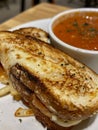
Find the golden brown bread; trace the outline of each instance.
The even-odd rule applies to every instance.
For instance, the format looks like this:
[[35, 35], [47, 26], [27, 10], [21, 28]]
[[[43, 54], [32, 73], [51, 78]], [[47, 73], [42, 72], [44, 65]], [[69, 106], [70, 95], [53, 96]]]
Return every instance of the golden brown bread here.
[[[57, 49], [41, 41], [39, 41], [35, 39], [27, 39], [24, 35], [8, 32], [0, 32], [0, 59], [2, 64], [14, 86], [22, 96], [23, 98], [26, 102], [30, 101], [34, 103], [33, 97], [33, 93], [35, 94], [38, 99], [48, 110], [53, 116], [49, 119], [58, 124], [57, 120], [64, 122], [72, 121], [83, 120], [97, 113], [98, 111], [98, 77], [96, 73], [91, 70], [83, 64], [80, 63], [64, 53]], [[22, 89], [23, 91], [20, 90]], [[55, 116], [55, 121], [54, 119]]]
[[48, 33], [43, 30], [39, 28], [33, 27], [30, 27], [26, 28], [21, 28], [13, 31], [13, 32], [25, 35], [27, 38], [29, 36], [43, 41], [46, 42], [50, 41], [49, 40], [49, 36]]

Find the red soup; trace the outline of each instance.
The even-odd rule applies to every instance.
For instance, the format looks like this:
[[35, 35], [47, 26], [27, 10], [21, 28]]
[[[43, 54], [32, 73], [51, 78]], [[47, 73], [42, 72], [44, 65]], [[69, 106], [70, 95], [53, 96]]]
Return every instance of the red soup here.
[[79, 13], [79, 12], [73, 15], [69, 15], [65, 17], [64, 15], [63, 20], [60, 21], [60, 22], [55, 25], [54, 24], [53, 30], [54, 34], [60, 39], [68, 44], [69, 44], [76, 47], [89, 50], [93, 50], [98, 51], [98, 12], [83, 12]]

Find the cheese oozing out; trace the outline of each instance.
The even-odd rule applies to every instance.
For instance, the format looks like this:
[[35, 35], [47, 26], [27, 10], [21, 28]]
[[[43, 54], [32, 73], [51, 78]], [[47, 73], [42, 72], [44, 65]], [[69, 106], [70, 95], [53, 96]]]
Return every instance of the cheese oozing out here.
[[82, 121], [80, 120], [68, 121], [64, 121], [58, 118], [57, 116], [53, 115], [52, 116], [51, 120], [57, 124], [63, 127], [68, 127], [76, 125], [80, 123]]

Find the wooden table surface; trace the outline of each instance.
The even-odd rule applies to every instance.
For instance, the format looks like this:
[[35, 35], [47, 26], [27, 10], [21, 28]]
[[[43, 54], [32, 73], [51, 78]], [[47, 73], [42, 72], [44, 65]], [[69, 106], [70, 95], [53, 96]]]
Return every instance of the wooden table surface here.
[[25, 24], [23, 23], [29, 22], [35, 20], [47, 18], [51, 18], [52, 17], [58, 13], [62, 11], [70, 9], [68, 7], [60, 6], [59, 6], [55, 4], [42, 3], [36, 6], [31, 7], [33, 8], [28, 9], [25, 11], [12, 18], [7, 21], [6, 21], [1, 24], [0, 25], [0, 30], [7, 30], [12, 28], [18, 25]]

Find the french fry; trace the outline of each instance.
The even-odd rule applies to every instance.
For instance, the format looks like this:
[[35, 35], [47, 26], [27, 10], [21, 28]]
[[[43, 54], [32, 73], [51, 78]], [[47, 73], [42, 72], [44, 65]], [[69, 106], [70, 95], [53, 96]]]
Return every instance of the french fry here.
[[10, 93], [10, 87], [11, 86], [7, 85], [6, 86], [0, 89], [0, 97], [4, 96]]
[[18, 117], [24, 117], [33, 116], [34, 114], [32, 109], [25, 109], [20, 107], [20, 108], [17, 109], [15, 113], [15, 116]]

